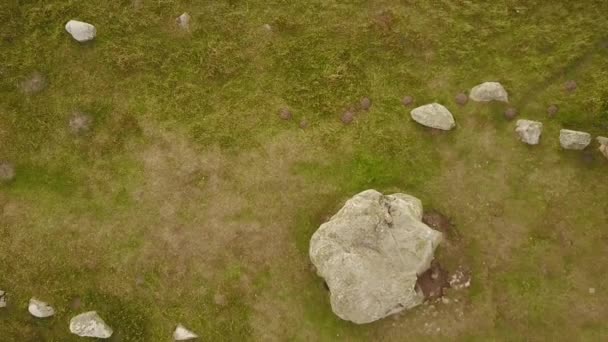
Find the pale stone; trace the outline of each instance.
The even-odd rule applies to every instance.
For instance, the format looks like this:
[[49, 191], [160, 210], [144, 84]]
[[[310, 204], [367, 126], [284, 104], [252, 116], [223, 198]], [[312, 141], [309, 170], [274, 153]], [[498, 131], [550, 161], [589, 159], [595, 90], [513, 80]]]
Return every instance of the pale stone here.
[[428, 127], [444, 130], [450, 130], [456, 126], [455, 121], [451, 112], [447, 108], [440, 104], [436, 103], [434, 103], [421, 106], [416, 108], [411, 111], [411, 117], [418, 123]]

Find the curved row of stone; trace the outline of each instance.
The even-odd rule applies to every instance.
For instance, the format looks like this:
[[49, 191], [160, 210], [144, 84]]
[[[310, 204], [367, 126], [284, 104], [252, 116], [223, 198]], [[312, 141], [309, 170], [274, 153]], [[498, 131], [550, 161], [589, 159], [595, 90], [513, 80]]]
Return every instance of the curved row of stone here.
[[[99, 315], [96, 311], [88, 311], [75, 316], [70, 319], [69, 328], [71, 333], [83, 337], [89, 337], [105, 339], [110, 338], [113, 334], [113, 330]], [[42, 319], [51, 317], [55, 315], [55, 309], [49, 304], [35, 298], [31, 298], [28, 307], [29, 313], [34, 317]], [[179, 323], [173, 333], [173, 339], [176, 341], [184, 341], [198, 338], [198, 335], [187, 329]], [[7, 307], [7, 302], [6, 293], [0, 289], [0, 308]]]

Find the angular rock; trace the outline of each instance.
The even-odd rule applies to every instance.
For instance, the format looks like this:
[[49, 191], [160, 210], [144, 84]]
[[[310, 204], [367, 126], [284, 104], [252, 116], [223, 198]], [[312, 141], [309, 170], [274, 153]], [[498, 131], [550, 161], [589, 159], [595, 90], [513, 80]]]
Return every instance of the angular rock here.
[[521, 119], [517, 121], [515, 130], [518, 134], [521, 141], [530, 145], [535, 145], [539, 144], [543, 126], [542, 122]]
[[600, 146], [598, 148], [601, 153], [607, 158], [608, 158], [608, 138], [606, 137], [597, 137], [597, 140]]
[[469, 95], [470, 99], [477, 102], [488, 102], [493, 101], [508, 102], [508, 95], [505, 89], [500, 83], [496, 82], [486, 82], [472, 88]]
[[47, 303], [38, 300], [34, 298], [31, 298], [28, 306], [28, 310], [32, 316], [39, 318], [45, 318], [53, 316], [55, 312], [54, 308]]
[[9, 162], [5, 161], [0, 161], [0, 182], [8, 182], [12, 181], [15, 177], [15, 169], [13, 164]]
[[173, 339], [176, 341], [181, 341], [190, 340], [198, 338], [198, 335], [197, 335], [184, 327], [183, 325], [179, 324], [178, 324], [173, 334]]
[[440, 104], [436, 103], [432, 103], [416, 108], [411, 111], [411, 117], [417, 122], [425, 126], [438, 129], [445, 130], [450, 130], [456, 126], [455, 122], [452, 114], [447, 108]]
[[0, 308], [5, 308], [7, 305], [6, 291], [0, 290]]
[[72, 37], [79, 42], [86, 42], [92, 40], [96, 37], [96, 28], [92, 25], [88, 23], [75, 20], [70, 20], [65, 26], [66, 31], [71, 34]]
[[90, 311], [78, 315], [72, 318], [69, 325], [70, 332], [76, 335], [83, 337], [107, 338], [112, 337], [113, 331], [103, 320], [97, 313], [96, 311]]
[[591, 136], [589, 133], [578, 131], [563, 129], [560, 132], [560, 142], [561, 146], [565, 149], [576, 150], [582, 150], [586, 148], [590, 144], [591, 140]]
[[383, 195], [375, 190], [367, 190], [354, 196], [327, 222], [321, 225], [311, 238], [309, 252], [310, 258], [319, 275], [324, 279], [330, 292], [330, 299], [333, 312], [341, 318], [359, 324], [369, 323], [421, 304], [424, 298], [423, 294], [416, 290], [417, 276], [423, 273], [430, 267], [434, 252], [442, 238], [442, 234], [421, 222], [422, 214], [422, 203], [415, 197], [404, 194]]
[[185, 12], [179, 16], [176, 20], [177, 25], [182, 29], [186, 31], [189, 31], [190, 27], [191, 16], [186, 12]]

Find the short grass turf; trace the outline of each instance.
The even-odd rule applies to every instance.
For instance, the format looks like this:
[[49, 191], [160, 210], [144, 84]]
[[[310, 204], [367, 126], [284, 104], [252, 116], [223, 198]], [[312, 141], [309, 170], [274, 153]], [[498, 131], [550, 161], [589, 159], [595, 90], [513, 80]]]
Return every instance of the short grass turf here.
[[[8, 292], [9, 307], [0, 310], [0, 339], [4, 341], [73, 341], [67, 327], [71, 315], [94, 309], [116, 330], [112, 341], [169, 341], [176, 323], [182, 323], [207, 341], [230, 340], [440, 340], [487, 341], [606, 340], [608, 336], [608, 253], [608, 163], [592, 145], [584, 152], [561, 151], [557, 140], [560, 128], [581, 129], [596, 135], [608, 135], [608, 3], [604, 1], [283, 1], [233, 0], [211, 1], [2, 1], [0, 5], [0, 158], [15, 164], [17, 178], [0, 186], [0, 289]], [[451, 269], [465, 265], [474, 274], [471, 289], [451, 293], [452, 304], [438, 305], [431, 316], [426, 307], [361, 327], [335, 318], [321, 280], [310, 269], [307, 252], [309, 237], [350, 196], [368, 188], [413, 194], [452, 219], [459, 238], [439, 248], [438, 257]], [[544, 121], [541, 145], [529, 148], [516, 140], [513, 123], [503, 120], [504, 105], [468, 103], [464, 108], [455, 104], [454, 95], [488, 79], [503, 82], [522, 118]], [[406, 94], [414, 97], [417, 105], [437, 100], [451, 109], [459, 126], [450, 133], [436, 134], [416, 125], [400, 102]], [[72, 18], [96, 24], [98, 36], [92, 43], [78, 44], [62, 28]], [[26, 309], [30, 296], [49, 302], [58, 310], [56, 316], [42, 321], [29, 316]], [[68, 119], [75, 110], [91, 114], [94, 123], [90, 132], [76, 137], [69, 132]], [[35, 71], [45, 75], [48, 87], [36, 95], [23, 94], [19, 84]], [[367, 95], [374, 102], [370, 112], [359, 112], [351, 125], [343, 126], [338, 118]], [[174, 19], [184, 11], [192, 14], [191, 32], [178, 31]], [[295, 117], [290, 121], [279, 120], [278, 111], [288, 106]], [[566, 80], [575, 80], [579, 86], [573, 94], [563, 90]], [[556, 118], [548, 118], [546, 110], [553, 103], [561, 108]]]

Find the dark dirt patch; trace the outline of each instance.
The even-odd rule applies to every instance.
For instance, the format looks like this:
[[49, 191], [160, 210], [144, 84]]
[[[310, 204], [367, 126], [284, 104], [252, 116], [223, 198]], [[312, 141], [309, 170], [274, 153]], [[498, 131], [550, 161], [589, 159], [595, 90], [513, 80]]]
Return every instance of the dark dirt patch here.
[[365, 97], [360, 101], [360, 108], [365, 111], [369, 110], [372, 104], [371, 98]]
[[15, 175], [15, 169], [13, 164], [9, 162], [3, 161], [5, 162], [0, 162], [0, 181], [8, 182], [14, 179]]
[[393, 12], [389, 10], [384, 10], [379, 12], [374, 16], [373, 20], [374, 26], [383, 31], [387, 32], [391, 31], [396, 22], [396, 18]]
[[468, 96], [464, 93], [460, 93], [455, 96], [455, 101], [458, 105], [463, 106], [467, 104], [468, 100]]
[[25, 80], [21, 82], [20, 87], [23, 93], [28, 95], [32, 95], [40, 92], [46, 88], [47, 84], [46, 77], [39, 72], [34, 72], [25, 79]]
[[577, 89], [577, 85], [576, 81], [572, 80], [570, 80], [566, 82], [565, 81], [564, 88], [567, 92], [573, 92]]
[[547, 113], [550, 118], [552, 118], [556, 117], [558, 112], [559, 112], [559, 108], [557, 105], [553, 104], [547, 108]]
[[504, 117], [508, 120], [512, 120], [517, 117], [518, 113], [517, 109], [511, 107], [507, 109], [506, 109], [504, 113]]
[[419, 276], [417, 280], [416, 286], [423, 294], [426, 299], [433, 299], [441, 297], [444, 295], [444, 289], [448, 288], [450, 287], [449, 278], [448, 272], [442, 268], [439, 262], [433, 261], [430, 268]]
[[411, 96], [405, 96], [402, 100], [402, 104], [405, 106], [409, 106], [413, 104], [414, 102], [414, 98]]
[[450, 219], [444, 215], [436, 211], [432, 210], [427, 212], [423, 216], [422, 221], [430, 227], [445, 234], [450, 235], [454, 233], [454, 226]]
[[92, 125], [93, 120], [91, 116], [85, 113], [81, 112], [74, 112], [70, 117], [69, 121], [69, 125], [70, 131], [74, 134], [81, 134], [85, 133], [89, 131]]
[[354, 119], [354, 114], [353, 112], [349, 110], [344, 113], [341, 118], [341, 122], [347, 125], [351, 123]]
[[290, 120], [292, 117], [292, 112], [287, 108], [282, 108], [279, 113], [279, 117], [283, 120]]

